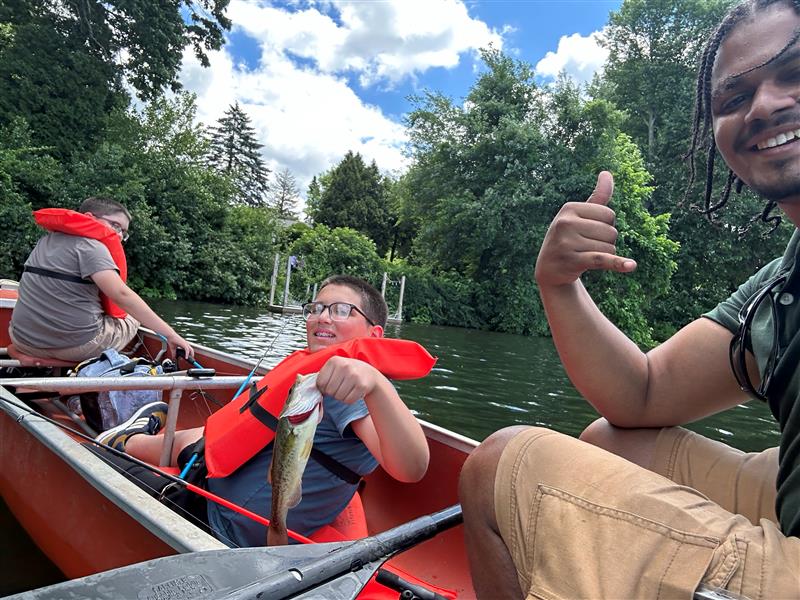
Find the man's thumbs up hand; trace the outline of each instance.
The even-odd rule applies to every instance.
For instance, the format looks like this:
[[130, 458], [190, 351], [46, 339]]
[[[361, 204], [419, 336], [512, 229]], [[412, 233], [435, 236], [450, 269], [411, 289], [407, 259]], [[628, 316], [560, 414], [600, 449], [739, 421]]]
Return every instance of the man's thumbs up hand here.
[[615, 225], [615, 212], [607, 206], [613, 194], [614, 185], [611, 173], [604, 171], [599, 174], [594, 191], [585, 202], [567, 202], [561, 209], [549, 227], [538, 256], [535, 274], [539, 287], [570, 284], [576, 280], [587, 270], [608, 270], [626, 273], [637, 269], [634, 260], [616, 255], [615, 243], [618, 235]]

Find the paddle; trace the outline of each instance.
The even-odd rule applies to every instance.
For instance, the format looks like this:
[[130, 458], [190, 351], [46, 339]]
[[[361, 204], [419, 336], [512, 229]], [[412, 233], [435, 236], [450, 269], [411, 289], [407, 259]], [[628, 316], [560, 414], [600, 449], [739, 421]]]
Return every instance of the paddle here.
[[379, 534], [356, 541], [269, 547], [219, 550], [182, 554], [151, 560], [23, 593], [9, 598], [37, 600], [61, 600], [65, 598], [90, 598], [116, 600], [120, 598], [186, 598], [201, 597], [205, 600], [233, 600], [257, 598], [276, 600], [287, 598], [324, 598], [328, 600], [352, 600], [385, 560], [461, 523], [462, 514], [460, 505], [455, 505], [438, 512], [420, 517]]

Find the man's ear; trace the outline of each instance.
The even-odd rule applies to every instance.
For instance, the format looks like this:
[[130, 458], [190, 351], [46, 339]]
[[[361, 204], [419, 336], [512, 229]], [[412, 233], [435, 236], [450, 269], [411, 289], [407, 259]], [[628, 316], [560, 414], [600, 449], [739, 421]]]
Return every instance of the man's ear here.
[[374, 325], [376, 326], [373, 326], [369, 337], [375, 337], [380, 338], [384, 337], [384, 331], [383, 327], [379, 325]]

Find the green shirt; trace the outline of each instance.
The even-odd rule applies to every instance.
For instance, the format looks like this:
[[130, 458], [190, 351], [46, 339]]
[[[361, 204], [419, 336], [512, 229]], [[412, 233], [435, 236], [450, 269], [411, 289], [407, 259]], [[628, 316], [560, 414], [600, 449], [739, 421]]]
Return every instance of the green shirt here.
[[[772, 413], [779, 424], [781, 433], [777, 487], [776, 512], [784, 535], [800, 536], [800, 400], [800, 369], [795, 368], [800, 361], [800, 268], [796, 259], [800, 246], [800, 232], [796, 229], [783, 256], [763, 267], [726, 300], [704, 316], [719, 323], [734, 333], [739, 329], [738, 313], [742, 305], [778, 273], [785, 271], [789, 273], [787, 282], [777, 286], [772, 294], [778, 322], [779, 360], [766, 393]], [[754, 315], [750, 339], [761, 378], [773, 344], [773, 321], [770, 299], [764, 298]]]

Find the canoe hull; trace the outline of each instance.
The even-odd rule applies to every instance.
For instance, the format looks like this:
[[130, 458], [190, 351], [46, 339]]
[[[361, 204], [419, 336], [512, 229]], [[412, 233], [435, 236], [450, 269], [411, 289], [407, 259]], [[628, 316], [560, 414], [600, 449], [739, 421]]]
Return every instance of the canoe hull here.
[[[178, 553], [223, 549], [223, 544], [181, 518], [108, 467], [70, 435], [0, 401], [0, 493], [17, 520], [46, 555], [70, 579]], [[476, 442], [421, 421], [431, 446], [431, 463], [425, 478], [416, 484], [400, 484], [379, 469], [367, 478], [361, 494], [371, 535], [457, 503], [457, 481], [460, 468]], [[474, 598], [464, 547], [463, 526], [458, 526], [393, 558], [389, 563], [430, 583], [457, 592], [459, 598]], [[239, 375], [248, 373], [254, 363], [198, 345], [197, 361], [221, 374]], [[178, 428], [201, 426], [215, 405], [204, 398], [187, 393], [181, 400]], [[40, 401], [40, 411], [71, 426], [69, 419], [57, 413], [48, 402]], [[219, 390], [210, 395], [220, 399], [230, 399], [235, 390]], [[159, 349], [159, 341], [149, 335], [146, 342], [153, 355]], [[6, 328], [0, 327], [0, 347], [7, 344]], [[0, 387], [0, 398], [14, 399], [9, 393]]]

